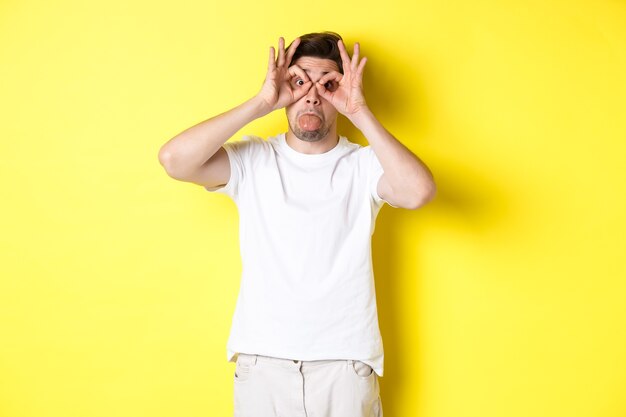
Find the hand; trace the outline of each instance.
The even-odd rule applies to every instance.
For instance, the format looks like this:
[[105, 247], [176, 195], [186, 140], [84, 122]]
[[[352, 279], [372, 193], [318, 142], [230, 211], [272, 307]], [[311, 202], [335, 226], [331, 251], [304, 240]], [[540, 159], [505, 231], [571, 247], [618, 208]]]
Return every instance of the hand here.
[[[268, 69], [265, 81], [260, 91], [257, 95], [267, 104], [270, 112], [287, 106], [303, 97], [313, 85], [306, 73], [298, 65], [287, 66], [291, 61], [293, 55], [300, 42], [300, 38], [296, 38], [292, 43], [288, 51], [284, 51], [284, 38], [279, 37], [278, 58], [275, 60], [275, 52], [273, 47], [270, 47]], [[291, 82], [291, 79], [297, 76], [305, 82], [301, 86]]]
[[[315, 86], [322, 97], [327, 100], [341, 113], [351, 120], [352, 116], [367, 108], [364, 96], [362, 90], [362, 76], [364, 67], [367, 60], [365, 57], [359, 62], [359, 53], [360, 47], [359, 43], [355, 43], [353, 56], [351, 60], [341, 39], [338, 44], [343, 65], [343, 75], [336, 71], [332, 71], [320, 78]], [[332, 87], [326, 88], [326, 85], [330, 80]]]

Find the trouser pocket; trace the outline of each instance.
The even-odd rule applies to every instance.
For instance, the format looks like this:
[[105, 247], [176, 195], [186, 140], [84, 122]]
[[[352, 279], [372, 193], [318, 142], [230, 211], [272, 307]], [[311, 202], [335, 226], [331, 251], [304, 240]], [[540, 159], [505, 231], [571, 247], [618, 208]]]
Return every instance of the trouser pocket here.
[[236, 362], [234, 376], [234, 382], [244, 382], [248, 380], [251, 376], [254, 368], [256, 364], [256, 355], [254, 355], [239, 353]]
[[351, 367], [353, 371], [359, 378], [366, 379], [374, 375], [374, 372], [372, 367], [366, 363], [361, 361], [355, 360], [354, 360]]

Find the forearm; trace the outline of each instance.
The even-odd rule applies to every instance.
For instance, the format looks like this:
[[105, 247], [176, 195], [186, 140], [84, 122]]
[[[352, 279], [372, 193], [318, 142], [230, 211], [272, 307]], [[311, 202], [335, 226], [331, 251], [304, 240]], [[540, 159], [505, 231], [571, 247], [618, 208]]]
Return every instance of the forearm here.
[[159, 160], [169, 174], [181, 177], [195, 170], [213, 156], [225, 142], [244, 126], [252, 121], [269, 113], [268, 105], [256, 95], [254, 97], [234, 108], [195, 125], [178, 134], [163, 145], [159, 152]]
[[384, 170], [385, 176], [394, 192], [414, 196], [418, 200], [430, 199], [434, 194], [435, 186], [432, 174], [429, 169], [418, 157], [386, 130], [369, 109], [365, 109], [353, 117], [351, 121], [365, 136]]

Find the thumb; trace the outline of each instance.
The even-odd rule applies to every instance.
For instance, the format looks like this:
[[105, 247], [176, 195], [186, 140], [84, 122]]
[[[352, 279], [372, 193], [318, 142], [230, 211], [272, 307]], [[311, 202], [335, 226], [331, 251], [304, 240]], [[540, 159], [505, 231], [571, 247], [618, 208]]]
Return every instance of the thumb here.
[[294, 94], [294, 97], [296, 101], [298, 100], [307, 94], [310, 89], [312, 85], [311, 81], [306, 81], [303, 85], [298, 88]]
[[317, 90], [319, 95], [323, 97], [325, 99], [329, 101], [331, 101], [332, 95], [323, 85], [319, 83], [315, 83], [315, 87]]

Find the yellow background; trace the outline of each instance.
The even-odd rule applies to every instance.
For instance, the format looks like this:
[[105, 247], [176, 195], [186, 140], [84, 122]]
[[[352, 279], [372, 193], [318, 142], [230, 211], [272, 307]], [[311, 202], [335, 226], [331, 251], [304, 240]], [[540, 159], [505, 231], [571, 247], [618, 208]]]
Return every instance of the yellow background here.
[[[229, 198], [168, 177], [156, 158], [161, 145], [184, 129], [242, 103], [257, 92], [265, 76], [269, 46], [311, 31], [339, 31], [350, 48], [358, 40], [367, 59], [364, 93], [380, 122], [430, 166], [439, 189], [435, 201], [416, 211], [383, 207], [373, 240], [378, 305], [385, 350], [385, 374], [380, 383], [385, 417], [621, 417], [626, 415], [626, 249], [626, 3], [622, 1], [418, 1], [278, 2], [24, 1], [10, 0], [0, 3], [0, 187], [3, 205], [0, 220], [0, 417], [184, 417], [232, 415], [232, 363], [226, 362], [226, 344], [239, 284], [238, 214]], [[245, 126], [238, 134], [272, 135], [287, 129], [283, 110]], [[364, 145], [368, 142], [343, 118], [342, 133]]]

